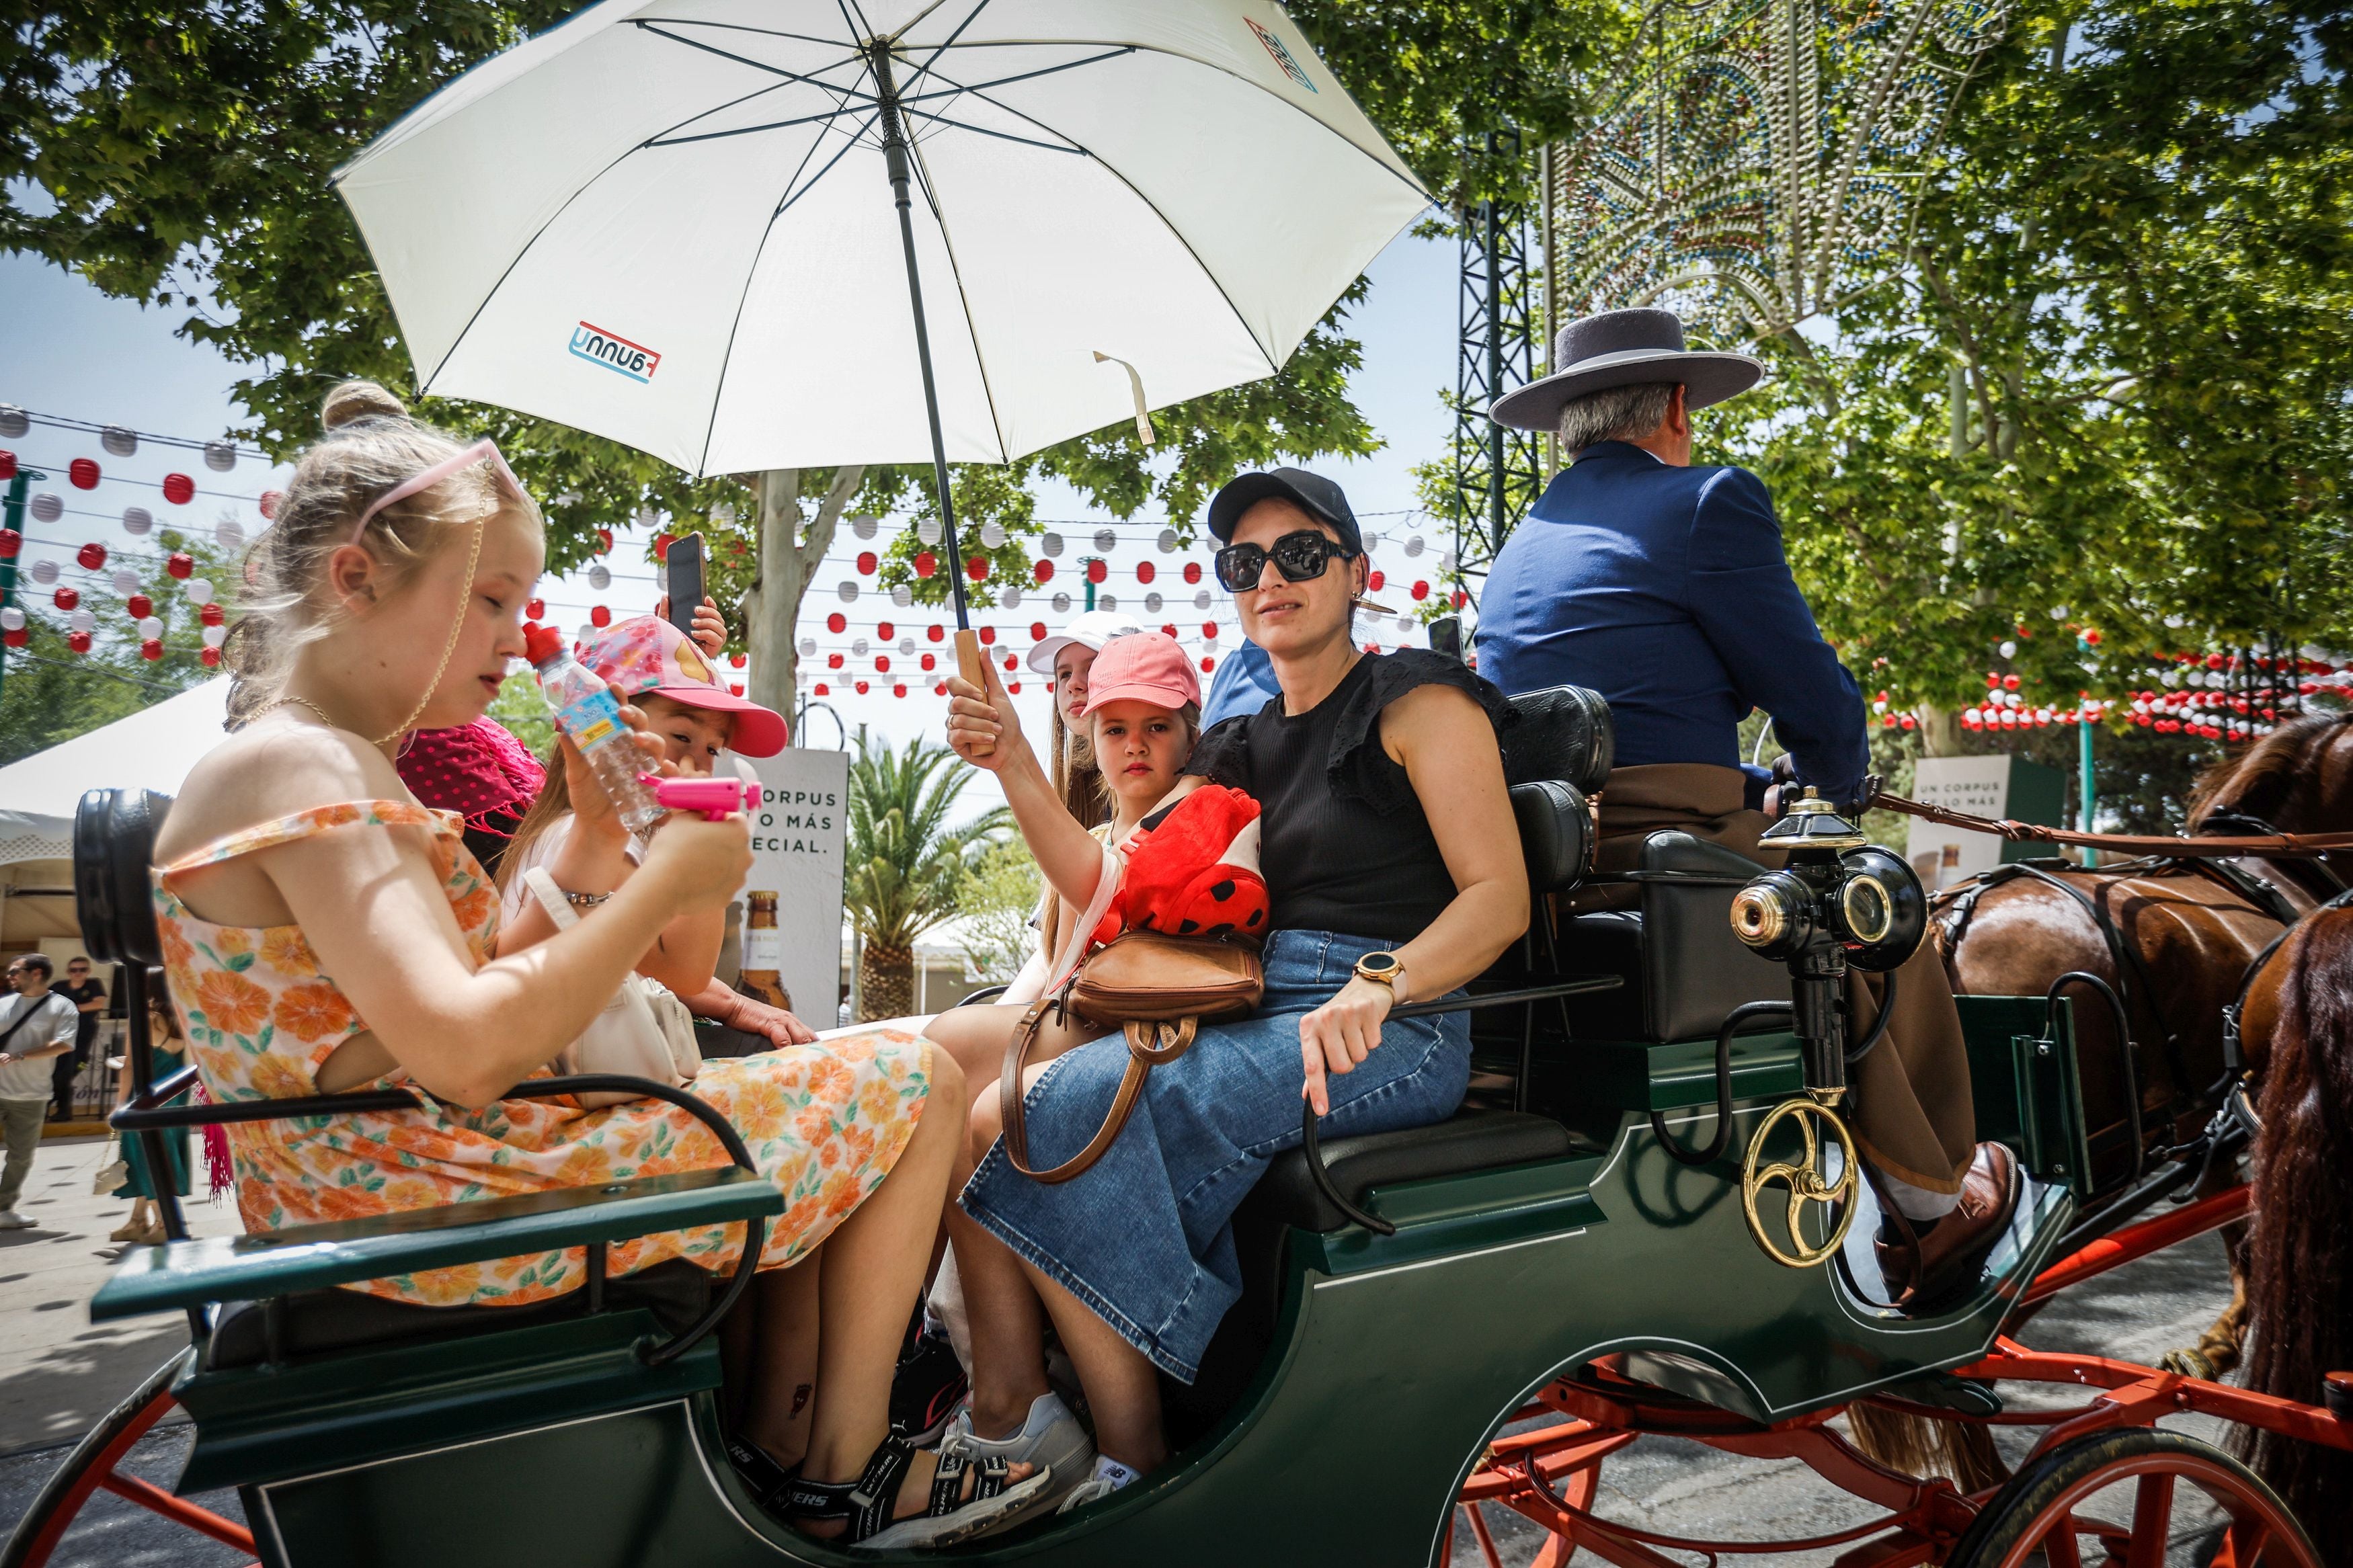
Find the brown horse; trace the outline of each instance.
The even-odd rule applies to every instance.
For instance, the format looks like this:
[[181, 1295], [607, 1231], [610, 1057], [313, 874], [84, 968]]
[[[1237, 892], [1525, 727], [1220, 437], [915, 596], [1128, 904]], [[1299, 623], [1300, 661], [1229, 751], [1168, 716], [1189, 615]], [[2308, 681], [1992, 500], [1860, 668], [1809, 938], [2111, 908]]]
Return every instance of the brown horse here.
[[[2253, 980], [2243, 1014], [2249, 1063], [2263, 1078], [2257, 1110], [2263, 1125], [2252, 1155], [2255, 1206], [2245, 1256], [2252, 1341], [2244, 1382], [2251, 1389], [2309, 1404], [2322, 1403], [2326, 1373], [2353, 1369], [2353, 1292], [2347, 1277], [2353, 1257], [2353, 908], [2320, 911], [2297, 926]], [[2353, 1455], [2242, 1426], [2233, 1436], [2237, 1448], [2285, 1500], [2310, 1532], [2324, 1562], [2353, 1563]]]

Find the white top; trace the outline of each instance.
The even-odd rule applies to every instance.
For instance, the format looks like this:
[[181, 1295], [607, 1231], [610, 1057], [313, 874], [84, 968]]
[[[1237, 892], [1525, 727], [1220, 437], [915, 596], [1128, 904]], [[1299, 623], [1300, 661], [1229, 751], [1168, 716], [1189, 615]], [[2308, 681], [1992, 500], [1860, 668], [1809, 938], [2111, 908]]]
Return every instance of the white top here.
[[[568, 813], [556, 819], [519, 856], [512, 852], [501, 861], [500, 877], [501, 929], [512, 926], [533, 900], [524, 882], [529, 870], [544, 866], [552, 873], [575, 818]], [[625, 851], [633, 863], [642, 861], [643, 847], [633, 837]]]
[[[36, 999], [12, 990], [0, 999], [0, 1033], [5, 1033], [28, 1008], [48, 1016], [37, 1016], [16, 1029], [4, 1048], [14, 1056], [60, 1044], [70, 1046], [76, 1037], [79, 1014], [71, 1000], [53, 992]], [[15, 1060], [0, 1065], [0, 1100], [47, 1101], [52, 1099], [54, 1058], [44, 1058], [34, 1060]]]

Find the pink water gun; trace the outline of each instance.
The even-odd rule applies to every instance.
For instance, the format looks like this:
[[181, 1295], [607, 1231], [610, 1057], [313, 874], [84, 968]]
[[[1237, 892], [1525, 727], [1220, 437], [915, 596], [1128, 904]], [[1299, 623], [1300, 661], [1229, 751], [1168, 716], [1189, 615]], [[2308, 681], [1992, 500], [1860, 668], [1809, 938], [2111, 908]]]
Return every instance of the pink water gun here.
[[718, 820], [736, 812], [751, 813], [758, 808], [762, 796], [760, 781], [738, 762], [739, 776], [734, 778], [687, 776], [662, 777], [649, 773], [641, 775], [642, 781], [664, 809], [677, 811], [700, 811], [707, 820]]

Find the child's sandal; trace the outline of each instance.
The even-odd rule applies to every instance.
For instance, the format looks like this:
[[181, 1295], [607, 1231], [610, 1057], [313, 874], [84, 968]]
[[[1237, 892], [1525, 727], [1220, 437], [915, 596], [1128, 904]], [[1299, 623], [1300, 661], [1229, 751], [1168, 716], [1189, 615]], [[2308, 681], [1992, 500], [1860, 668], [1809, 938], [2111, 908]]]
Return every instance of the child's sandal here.
[[[824, 1483], [797, 1478], [778, 1495], [779, 1510], [799, 1521], [847, 1521], [841, 1543], [875, 1550], [952, 1544], [1008, 1524], [1046, 1504], [1051, 1472], [1042, 1468], [1018, 1483], [1008, 1480], [1008, 1464], [1000, 1458], [972, 1461], [958, 1454], [941, 1454], [924, 1512], [894, 1521], [893, 1509], [916, 1450], [898, 1437], [885, 1437], [857, 1482]], [[976, 1477], [972, 1497], [961, 1495], [967, 1470]]]

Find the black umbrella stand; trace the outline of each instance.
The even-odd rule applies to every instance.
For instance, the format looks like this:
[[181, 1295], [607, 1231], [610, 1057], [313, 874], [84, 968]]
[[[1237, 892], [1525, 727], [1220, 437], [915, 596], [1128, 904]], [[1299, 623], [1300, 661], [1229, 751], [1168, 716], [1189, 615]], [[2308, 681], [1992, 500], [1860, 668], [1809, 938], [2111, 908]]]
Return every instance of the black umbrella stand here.
[[912, 222], [909, 155], [892, 67], [890, 42], [878, 39], [869, 48], [876, 80], [886, 165], [897, 208], [931, 440], [944, 558], [957, 628], [955, 638], [959, 675], [976, 688], [987, 689], [985, 662], [976, 633], [971, 629], [965, 587], [965, 563], [958, 539]]

